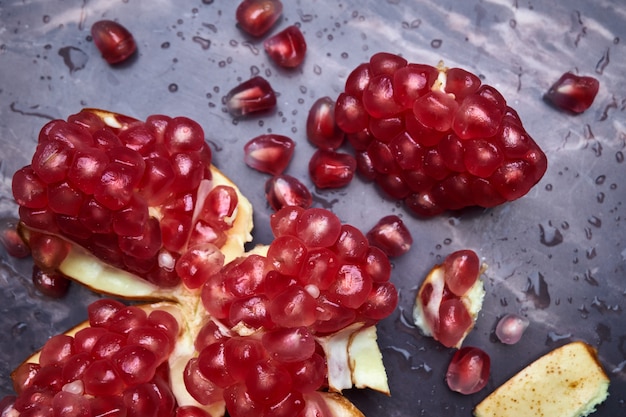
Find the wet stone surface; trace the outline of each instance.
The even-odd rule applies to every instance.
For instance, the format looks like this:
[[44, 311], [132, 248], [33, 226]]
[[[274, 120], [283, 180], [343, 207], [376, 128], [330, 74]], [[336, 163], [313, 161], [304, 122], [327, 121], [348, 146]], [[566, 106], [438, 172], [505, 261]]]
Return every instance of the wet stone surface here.
[[[40, 128], [51, 119], [65, 118], [85, 107], [98, 107], [144, 119], [151, 114], [184, 115], [198, 121], [205, 130], [217, 166], [235, 182], [255, 206], [255, 238], [258, 243], [270, 242], [269, 209], [263, 189], [268, 177], [245, 166], [243, 144], [257, 135], [271, 133], [287, 135], [297, 143], [294, 158], [285, 173], [298, 178], [312, 191], [313, 205], [332, 209], [345, 221], [367, 232], [381, 217], [392, 214], [401, 217], [415, 241], [408, 253], [393, 260], [393, 280], [400, 292], [399, 308], [379, 326], [379, 342], [388, 371], [391, 397], [366, 390], [345, 392], [366, 415], [407, 416], [469, 416], [474, 405], [521, 368], [550, 349], [572, 340], [584, 340], [595, 347], [611, 381], [610, 397], [593, 416], [603, 417], [623, 415], [626, 408], [626, 288], [625, 208], [626, 84], [623, 74], [626, 58], [623, 32], [626, 6], [618, 0], [592, 4], [582, 0], [551, 2], [511, 2], [396, 0], [286, 2], [282, 16], [269, 35], [297, 23], [308, 42], [307, 56], [299, 68], [288, 70], [276, 67], [265, 54], [261, 39], [250, 38], [235, 25], [236, 2], [192, 1], [163, 3], [157, 9], [141, 1], [106, 2], [22, 1], [12, 0], [1, 3], [4, 30], [0, 32], [0, 79], [11, 81], [0, 84], [0, 217], [15, 217], [18, 210], [11, 197], [11, 175], [31, 160]], [[314, 149], [306, 138], [306, 115], [315, 101], [324, 96], [337, 97], [352, 69], [380, 50], [400, 54], [412, 62], [464, 68], [478, 75], [482, 82], [495, 86], [518, 112], [527, 130], [548, 156], [548, 171], [539, 184], [521, 199], [488, 210], [472, 209], [424, 220], [416, 217], [358, 177], [342, 189], [315, 189], [306, 169]], [[491, 356], [492, 374], [485, 389], [467, 397], [451, 392], [443, 379], [453, 351], [422, 335], [410, 321], [416, 290], [429, 269], [457, 249], [474, 249], [488, 266], [484, 276], [486, 295], [483, 309], [465, 345], [479, 347]], [[77, 285], [71, 285], [69, 294], [62, 300], [47, 299], [32, 288], [30, 259], [13, 259], [0, 248], [0, 396], [12, 392], [8, 373], [49, 337], [86, 319], [85, 305], [100, 297]], [[554, 109], [542, 100], [543, 93], [567, 70], [599, 79], [600, 90], [590, 110], [575, 116]], [[103, 18], [119, 21], [133, 33], [139, 50], [129, 61], [113, 67], [102, 60], [90, 36], [90, 25]], [[277, 93], [277, 109], [246, 117], [231, 117], [223, 98], [233, 87], [257, 75], [265, 77]], [[512, 346], [499, 343], [493, 332], [500, 317], [510, 312], [530, 320], [522, 339]]]

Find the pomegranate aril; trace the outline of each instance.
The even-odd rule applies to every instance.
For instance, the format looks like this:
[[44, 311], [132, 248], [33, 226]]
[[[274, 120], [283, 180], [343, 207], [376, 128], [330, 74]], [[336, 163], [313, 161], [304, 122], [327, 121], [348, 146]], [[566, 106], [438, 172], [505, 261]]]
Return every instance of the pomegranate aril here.
[[480, 261], [476, 253], [470, 250], [460, 250], [447, 255], [443, 263], [444, 273], [444, 280], [447, 287], [452, 293], [458, 296], [462, 296], [474, 285], [480, 274]]
[[406, 109], [412, 109], [414, 101], [419, 97], [427, 93], [437, 77], [437, 69], [429, 65], [413, 64], [398, 68], [393, 74], [393, 84], [395, 96], [395, 100]]
[[334, 250], [338, 257], [347, 262], [352, 262], [358, 264], [362, 263], [364, 261], [368, 251], [369, 245], [367, 238], [360, 230], [353, 226], [348, 224], [342, 224], [339, 235], [332, 249]]
[[293, 328], [279, 328], [265, 333], [262, 337], [262, 345], [268, 352], [271, 358], [280, 362], [289, 363], [304, 361], [311, 357], [315, 353], [316, 345], [313, 336], [306, 327], [295, 327]]
[[48, 184], [64, 181], [74, 154], [74, 150], [65, 143], [58, 140], [51, 140], [38, 145], [33, 157], [31, 166], [33, 170], [37, 175], [40, 180]]
[[459, 105], [452, 97], [440, 91], [431, 91], [426, 94], [416, 99], [413, 105], [413, 112], [418, 121], [422, 123], [425, 127], [433, 129], [442, 132], [448, 131], [452, 127]]
[[41, 209], [46, 207], [48, 203], [46, 184], [33, 169], [31, 165], [29, 165], [17, 170], [13, 177], [12, 188], [13, 197], [19, 206], [35, 209]]
[[461, 139], [487, 138], [495, 135], [502, 120], [506, 106], [506, 102], [499, 92], [492, 87], [487, 85], [482, 85], [477, 91], [464, 99], [460, 104], [454, 117], [453, 130]]
[[138, 186], [138, 194], [143, 197], [149, 205], [154, 206], [162, 204], [173, 192], [172, 186], [174, 179], [175, 172], [169, 160], [163, 156], [155, 155], [145, 159], [145, 169], [144, 174]]
[[45, 271], [52, 271], [58, 268], [58, 267], [68, 254], [70, 249], [69, 243], [59, 237], [32, 232], [30, 235], [29, 244], [31, 248], [32, 256], [35, 263], [38, 267]]
[[126, 308], [126, 306], [120, 302], [109, 298], [103, 298], [88, 305], [87, 309], [89, 322], [92, 327], [103, 327], [108, 328], [110, 324], [110, 319], [118, 312]]
[[335, 119], [337, 124], [342, 130], [348, 134], [361, 132], [369, 126], [369, 116], [363, 105], [361, 99], [347, 93], [341, 93], [336, 100], [335, 111]]
[[104, 60], [110, 64], [114, 64], [119, 63], [127, 59], [136, 51], [137, 47], [134, 39], [131, 33], [123, 26], [115, 21], [107, 20], [101, 20], [94, 23], [91, 28], [91, 33], [94, 43], [101, 53]]
[[263, 295], [257, 295], [246, 298], [240, 298], [236, 299], [230, 304], [228, 316], [228, 321], [230, 325], [235, 326], [238, 324], [245, 324], [248, 328], [257, 329], [264, 328], [268, 329], [274, 326], [269, 313], [269, 300]]
[[152, 379], [158, 366], [156, 354], [145, 347], [138, 345], [131, 345], [129, 344], [111, 356], [111, 361], [115, 369], [126, 385], [130, 386], [145, 383]]
[[163, 133], [163, 143], [169, 154], [174, 154], [182, 152], [193, 152], [200, 151], [205, 145], [205, 141], [203, 128], [195, 121], [186, 117], [179, 116], [169, 120], [167, 125]]
[[[185, 367], [183, 375], [183, 379], [185, 387], [191, 396], [202, 405], [207, 405], [218, 401], [222, 399], [222, 390], [199, 371], [197, 358], [190, 359]], [[176, 412], [176, 416], [179, 416], [181, 407], [179, 407]], [[185, 413], [181, 415], [187, 416], [189, 414]]]
[[390, 281], [392, 267], [391, 263], [386, 253], [381, 249], [375, 246], [370, 246], [368, 249], [365, 261], [365, 270], [369, 275], [374, 283], [380, 283]]
[[300, 271], [298, 275], [298, 279], [301, 285], [310, 290], [315, 291], [315, 289], [322, 291], [328, 289], [334, 280], [340, 265], [339, 259], [334, 252], [327, 248], [310, 248], [307, 252], [307, 256], [303, 263]]
[[307, 117], [306, 126], [306, 132], [308, 140], [317, 148], [334, 150], [340, 147], [344, 140], [345, 133], [338, 127], [335, 121], [335, 103], [330, 97], [326, 96], [316, 100], [310, 109]]
[[262, 405], [255, 403], [249, 396], [245, 383], [241, 382], [229, 386], [225, 389], [223, 395], [226, 409], [229, 415], [233, 417], [256, 417], [261, 415], [263, 409]]
[[295, 235], [302, 240], [304, 244], [310, 247], [329, 247], [333, 245], [339, 236], [341, 229], [341, 221], [335, 214], [328, 210], [317, 208], [309, 208], [300, 214], [296, 222]]
[[514, 344], [520, 341], [526, 329], [530, 323], [527, 318], [519, 315], [510, 313], [505, 315], [499, 319], [495, 329], [495, 335], [501, 343], [508, 344]]
[[280, 273], [287, 275], [297, 276], [301, 269], [307, 254], [307, 247], [305, 243], [296, 237], [290, 236], [282, 236], [275, 239], [270, 246], [267, 253], [267, 258], [271, 265]]
[[473, 320], [464, 303], [459, 298], [453, 298], [442, 301], [439, 310], [439, 322], [437, 327], [434, 331], [434, 338], [447, 347], [451, 347], [456, 346], [473, 324]]
[[259, 171], [273, 175], [277, 175], [282, 174], [290, 162], [295, 148], [295, 142], [287, 136], [274, 134], [265, 134], [256, 137], [247, 142], [244, 146], [244, 162], [250, 167]]
[[139, 197], [133, 196], [125, 207], [113, 213], [111, 218], [112, 226], [112, 230], [119, 236], [123, 236], [136, 237], [141, 235], [143, 231], [143, 226], [148, 220], [149, 216], [147, 203]]
[[39, 360], [40, 365], [44, 367], [51, 364], [63, 363], [65, 361], [74, 354], [73, 339], [71, 336], [61, 334], [54, 336], [48, 340], [42, 348]]
[[568, 72], [562, 75], [549, 89], [544, 95], [544, 99], [556, 108], [578, 114], [587, 110], [593, 103], [599, 89], [599, 82], [596, 78], [588, 76], [581, 76]]
[[305, 58], [307, 46], [306, 41], [299, 27], [295, 25], [291, 25], [280, 32], [272, 36], [264, 41], [263, 45], [266, 52], [273, 61], [279, 66], [287, 68], [294, 68], [300, 65]]
[[260, 76], [256, 76], [232, 88], [225, 96], [224, 101], [230, 114], [234, 116], [244, 116], [253, 113], [265, 111], [275, 108], [276, 104], [276, 94], [267, 80]]
[[308, 188], [298, 179], [292, 176], [285, 174], [274, 176], [267, 181], [265, 185], [265, 194], [267, 202], [273, 210], [278, 211], [285, 207], [294, 207], [309, 208], [312, 203], [312, 196]]
[[304, 360], [286, 364], [286, 367], [292, 377], [293, 386], [297, 388], [299, 392], [306, 393], [318, 391], [325, 381], [327, 369], [326, 361], [322, 356], [317, 353], [313, 353], [311, 356]]
[[89, 395], [100, 396], [112, 396], [120, 394], [126, 387], [123, 381], [117, 372], [109, 359], [97, 359], [88, 366], [83, 376], [83, 380], [85, 387], [85, 393]]
[[452, 390], [466, 395], [476, 393], [485, 387], [488, 381], [490, 373], [490, 358], [488, 354], [479, 348], [473, 347], [463, 347], [455, 352], [448, 367], [446, 375], [446, 380], [448, 387]]
[[363, 105], [370, 117], [379, 118], [385, 118], [392, 117], [404, 110], [402, 106], [395, 99], [393, 77], [388, 74], [380, 74], [371, 78], [367, 88], [364, 90], [362, 99]]
[[380, 248], [387, 256], [396, 257], [403, 255], [410, 249], [413, 242], [413, 239], [410, 232], [400, 217], [396, 215], [388, 215], [380, 219], [367, 233], [367, 237], [370, 245]]
[[191, 289], [200, 288], [209, 276], [218, 271], [224, 262], [224, 254], [220, 251], [218, 247], [210, 243], [189, 248], [180, 258], [176, 264], [175, 269], [184, 284]]
[[208, 412], [198, 407], [190, 405], [180, 406], [176, 408], [175, 413], [175, 417], [211, 417]]
[[344, 264], [340, 267], [335, 281], [329, 289], [329, 296], [344, 306], [353, 309], [359, 308], [366, 300], [371, 290], [373, 284], [371, 278], [359, 265]]
[[251, 400], [267, 406], [274, 405], [286, 397], [291, 390], [292, 384], [291, 378], [287, 370], [279, 366], [275, 362], [267, 360], [257, 363], [246, 376], [245, 383]]
[[276, 22], [282, 14], [283, 6], [281, 0], [243, 0], [237, 8], [235, 17], [240, 28], [251, 35], [257, 37], [264, 35]]
[[52, 298], [62, 298], [67, 294], [71, 282], [68, 277], [59, 272], [45, 271], [35, 265], [33, 267], [32, 280], [34, 287], [41, 293]]
[[479, 77], [461, 68], [451, 68], [446, 71], [446, 80], [445, 91], [454, 95], [457, 101], [462, 101], [467, 96], [474, 93], [480, 87], [481, 82]]
[[261, 341], [250, 337], [232, 337], [225, 341], [224, 350], [225, 361], [228, 367], [229, 374], [237, 381], [243, 381], [248, 374], [259, 361], [267, 359], [267, 353], [264, 346]]
[[272, 321], [277, 325], [283, 327], [292, 327], [309, 326], [315, 322], [316, 318], [316, 299], [302, 287], [298, 285], [291, 285], [273, 298], [269, 305], [269, 311]]
[[370, 293], [365, 301], [360, 307], [358, 312], [360, 316], [372, 322], [376, 322], [390, 315], [395, 309], [398, 303], [398, 294], [394, 285], [389, 282], [374, 282]]
[[338, 188], [343, 187], [349, 184], [353, 178], [356, 167], [356, 160], [352, 155], [340, 152], [324, 150], [319, 149], [314, 153], [309, 162], [309, 174], [314, 184], [319, 188]]
[[225, 351], [225, 341], [220, 341], [206, 347], [206, 348], [201, 351], [198, 357], [198, 369], [201, 374], [220, 388], [226, 388], [232, 385], [235, 381], [228, 371], [226, 362]]
[[127, 336], [127, 343], [130, 345], [135, 345], [140, 346], [152, 352], [155, 356], [155, 361], [157, 365], [163, 362], [173, 350], [174, 346], [167, 334], [160, 330], [152, 326], [141, 326], [131, 329]]

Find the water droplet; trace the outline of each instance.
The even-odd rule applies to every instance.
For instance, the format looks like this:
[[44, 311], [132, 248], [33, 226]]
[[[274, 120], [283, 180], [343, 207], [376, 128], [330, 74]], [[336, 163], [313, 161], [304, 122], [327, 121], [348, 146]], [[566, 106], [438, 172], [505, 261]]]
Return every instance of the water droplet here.
[[28, 327], [26, 323], [22, 322], [17, 322], [11, 329], [11, 335], [12, 337], [16, 337], [22, 334], [26, 331]]
[[445, 238], [443, 242], [445, 246], [446, 245], [450, 245], [452, 243], [452, 239], [450, 238]]
[[581, 305], [578, 309], [582, 318], [585, 319], [588, 317], [589, 313], [589, 312], [586, 306], [585, 305]]
[[624, 161], [624, 153], [621, 151], [617, 151], [615, 157], [617, 162], [619, 163], [623, 163]]
[[552, 191], [553, 189], [553, 185], [551, 184], [546, 184], [545, 189], [547, 191]]
[[597, 202], [599, 203], [603, 203], [605, 199], [605, 194], [603, 192], [599, 192], [596, 197]]
[[517, 25], [517, 21], [514, 19], [510, 19], [509, 24], [510, 27], [514, 29], [515, 29]]
[[587, 227], [584, 228], [585, 237], [589, 240], [591, 240], [593, 236], [593, 234], [591, 228]]
[[322, 68], [318, 65], [314, 65], [313, 71], [316, 75], [320, 75], [322, 72]]
[[63, 59], [64, 63], [69, 69], [71, 73], [80, 70], [84, 68], [89, 58], [87, 54], [80, 49], [72, 46], [67, 46], [59, 49], [58, 53]]
[[44, 15], [42, 19], [43, 23], [45, 24], [49, 23], [51, 19], [49, 15]]
[[301, 9], [298, 9], [297, 12], [302, 22], [309, 22], [313, 20], [313, 15], [308, 13], [304, 13]]
[[168, 85], [168, 91], [172, 93], [177, 92], [178, 90], [178, 85], [176, 83], [172, 83]]
[[214, 24], [206, 23], [202, 23], [202, 27], [203, 26], [207, 28], [214, 33], [216, 33], [218, 32], [217, 28]]
[[211, 41], [208, 39], [203, 38], [199, 36], [193, 36], [192, 39], [192, 41], [200, 45], [203, 50], [207, 50], [209, 49], [211, 45]]
[[608, 47], [596, 65], [595, 72], [598, 74], [602, 74], [604, 70], [608, 65], [610, 61], [610, 58], [609, 53], [610, 49]]
[[606, 175], [600, 175], [595, 179], [595, 183], [596, 185], [600, 185], [604, 184], [604, 183], [606, 179]]
[[590, 216], [587, 220], [588, 223], [593, 226], [599, 228], [601, 227], [602, 223], [601, 219], [596, 216]]
[[535, 308], [544, 309], [550, 305], [550, 297], [547, 284], [543, 275], [536, 271], [527, 277], [527, 284], [524, 290], [528, 300], [533, 302]]
[[597, 253], [595, 247], [593, 247], [587, 249], [586, 254], [587, 259], [592, 259], [596, 257], [597, 255]]
[[597, 287], [599, 286], [599, 282], [598, 281], [593, 275], [591, 270], [587, 270], [584, 275], [584, 279], [588, 284], [592, 286]]
[[161, 43], [161, 48], [164, 49], [168, 49], [170, 46], [170, 42], [166, 42], [168, 41]]
[[559, 342], [559, 341], [571, 338], [572, 334], [568, 333], [560, 334], [553, 331], [550, 331], [547, 336], [548, 339], [546, 344], [550, 344], [552, 343]]
[[546, 224], [539, 224], [540, 236], [540, 241], [543, 245], [551, 247], [551, 246], [555, 246], [563, 242], [563, 236], [560, 231], [560, 230], [553, 226], [550, 221]]
[[251, 78], [260, 74], [260, 69], [256, 66], [254, 65], [250, 67], [250, 70]]
[[347, 52], [342, 52], [340, 56], [342, 57], [340, 58], [347, 59], [349, 56]]
[[213, 4], [214, 0], [202, 0], [203, 5], [204, 4], [208, 4], [207, 5]]
[[434, 48], [436, 49], [441, 47], [443, 41], [440, 39], [433, 39], [430, 44], [432, 48]]

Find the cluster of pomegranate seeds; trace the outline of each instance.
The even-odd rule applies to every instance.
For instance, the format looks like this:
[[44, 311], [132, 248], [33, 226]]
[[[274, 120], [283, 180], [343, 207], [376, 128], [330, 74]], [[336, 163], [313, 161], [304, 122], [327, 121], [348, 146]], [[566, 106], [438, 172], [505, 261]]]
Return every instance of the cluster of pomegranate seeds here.
[[591, 106], [599, 90], [599, 81], [593, 77], [587, 76], [581, 76], [568, 72], [562, 75], [550, 88], [544, 95], [544, 99], [557, 108], [577, 114], [584, 112]]
[[260, 76], [256, 76], [232, 88], [225, 96], [224, 101], [228, 110], [231, 115], [236, 117], [270, 110], [276, 108], [276, 94], [267, 80]]
[[404, 201], [407, 207], [419, 215], [430, 216], [468, 206], [492, 207], [523, 196], [541, 179], [547, 168], [546, 156], [525, 130], [516, 112], [508, 106], [501, 94], [491, 86], [482, 84], [478, 77], [460, 68], [436, 68], [432, 66], [409, 63], [402, 57], [387, 53], [377, 53], [350, 73], [345, 84], [345, 91], [338, 96], [335, 105], [335, 121], [346, 134], [346, 138], [355, 150], [360, 172], [377, 183], [390, 197]]
[[366, 236], [353, 226], [341, 223], [337, 216], [329, 210], [318, 208], [304, 209], [298, 206], [287, 206], [271, 215], [271, 225], [275, 238], [268, 248], [267, 256], [253, 255], [240, 258], [224, 266], [221, 271], [208, 279], [202, 289], [202, 302], [211, 316], [224, 321], [231, 327], [241, 322], [252, 328], [305, 327], [315, 335], [333, 333], [356, 321], [371, 324], [389, 315], [397, 305], [397, 294], [393, 285], [389, 281], [391, 270], [388, 257], [381, 255], [380, 250], [369, 245]]
[[446, 375], [446, 381], [449, 388], [454, 391], [464, 394], [472, 394], [478, 392], [486, 386], [490, 373], [490, 358], [488, 354], [481, 349], [474, 347], [463, 347], [455, 352], [448, 367]]
[[280, 32], [272, 36], [264, 41], [264, 48], [269, 57], [279, 66], [287, 68], [294, 68], [300, 65], [305, 58], [307, 46], [306, 41], [299, 27], [295, 25], [291, 25]]
[[211, 152], [205, 141], [203, 129], [193, 120], [183, 117], [151, 116], [144, 122], [116, 115], [121, 128], [113, 128], [105, 124], [97, 111], [84, 110], [67, 119], [50, 121], [41, 131], [37, 148], [31, 163], [15, 173], [12, 184], [13, 194], [19, 206], [20, 220], [31, 230], [29, 243], [36, 265], [45, 271], [56, 270], [69, 251], [69, 241], [81, 246], [108, 264], [138, 275], [162, 287], [177, 286], [181, 279], [190, 288], [197, 288], [203, 283], [203, 275], [221, 267], [224, 257], [218, 249], [226, 240], [238, 199], [235, 189], [228, 186], [212, 186]]
[[501, 343], [508, 344], [514, 344], [520, 341], [525, 331], [530, 323], [527, 318], [517, 314], [509, 313], [500, 318], [495, 329], [495, 335]]
[[267, 202], [273, 210], [277, 211], [286, 206], [298, 206], [304, 208], [309, 208], [312, 204], [312, 196], [308, 188], [297, 178], [286, 174], [274, 176], [267, 181], [265, 185], [265, 193]]
[[239, 5], [236, 11], [236, 20], [242, 30], [251, 35], [257, 37], [265, 35], [278, 20], [282, 14], [283, 6], [281, 0], [243, 0]]
[[295, 146], [295, 142], [287, 136], [275, 134], [263, 134], [248, 141], [244, 146], [244, 162], [250, 167], [259, 171], [273, 175], [279, 175], [286, 169], [290, 162], [294, 152]]
[[397, 257], [402, 255], [409, 251], [413, 243], [413, 239], [408, 229], [400, 217], [396, 215], [388, 215], [383, 217], [368, 231], [366, 235], [370, 244], [379, 248], [389, 257]]
[[422, 312], [424, 324], [432, 337], [447, 347], [458, 347], [474, 324], [474, 318], [470, 312], [470, 307], [466, 303], [477, 302], [473, 300], [467, 300], [465, 297], [478, 281], [481, 271], [481, 266], [477, 254], [470, 250], [459, 250], [448, 255], [442, 264], [435, 268], [442, 268], [442, 275], [431, 273], [420, 289], [417, 300]]
[[91, 33], [94, 43], [102, 55], [103, 59], [110, 64], [116, 64], [124, 61], [134, 54], [137, 48], [133, 35], [123, 26], [117, 22], [109, 20], [101, 20], [94, 23], [91, 28]]
[[23, 416], [46, 416], [63, 417], [68, 415], [85, 417], [110, 415], [121, 416], [165, 417], [174, 415], [175, 400], [169, 385], [169, 372], [166, 360], [172, 350], [179, 331], [177, 320], [167, 312], [157, 310], [149, 313], [138, 307], [126, 306], [114, 300], [101, 299], [88, 306], [89, 325], [79, 330], [72, 336], [64, 334], [52, 336], [41, 349], [38, 363], [25, 362], [12, 373], [17, 397], [11, 407]]

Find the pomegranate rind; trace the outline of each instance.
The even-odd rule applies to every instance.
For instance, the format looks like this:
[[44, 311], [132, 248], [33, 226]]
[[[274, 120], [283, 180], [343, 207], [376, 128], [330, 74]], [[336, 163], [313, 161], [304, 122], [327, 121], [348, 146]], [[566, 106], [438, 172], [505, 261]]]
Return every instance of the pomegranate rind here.
[[[443, 265], [438, 265], [432, 268], [420, 286], [416, 297], [412, 315], [414, 323], [421, 331], [424, 336], [432, 337], [434, 333], [427, 319], [428, 313], [421, 301], [423, 292], [429, 283], [435, 288], [443, 292], [444, 284], [444, 270]], [[483, 282], [480, 277], [488, 267], [484, 264], [482, 264], [478, 276], [475, 282], [460, 298], [472, 319], [472, 324], [464, 333], [457, 343], [451, 347], [460, 348], [464, 340], [474, 327], [480, 311], [481, 311], [485, 294]], [[438, 309], [441, 300], [436, 305]]]
[[321, 397], [326, 404], [330, 411], [333, 417], [365, 417], [363, 413], [352, 403], [348, 399], [341, 395], [337, 393], [329, 392], [320, 393]]

